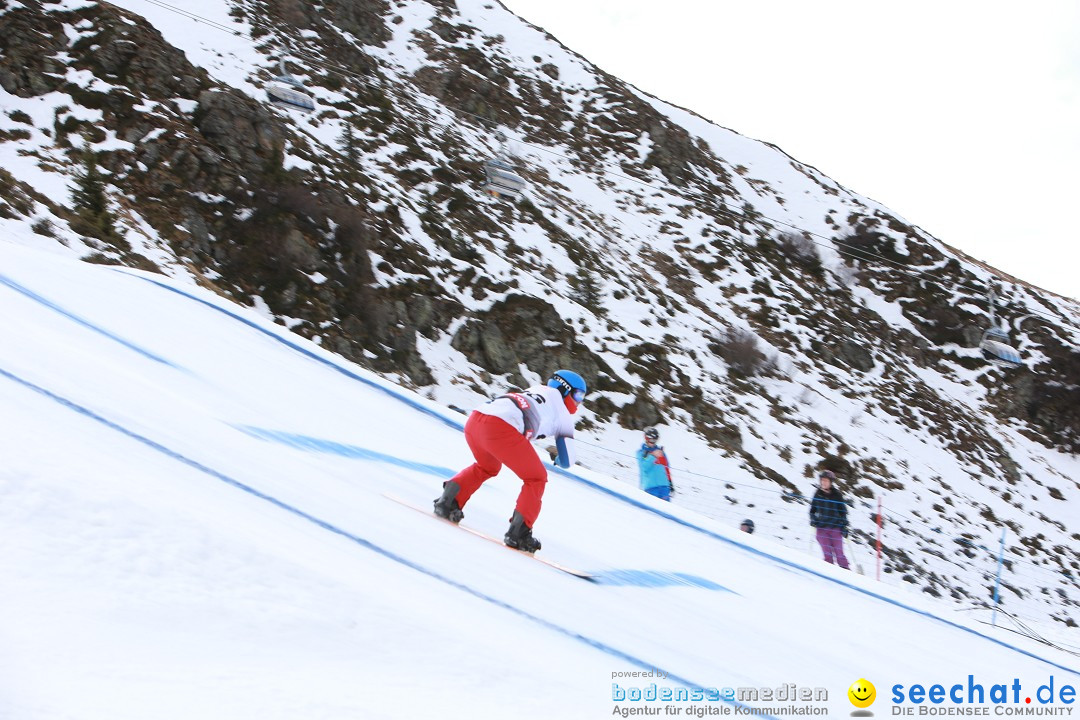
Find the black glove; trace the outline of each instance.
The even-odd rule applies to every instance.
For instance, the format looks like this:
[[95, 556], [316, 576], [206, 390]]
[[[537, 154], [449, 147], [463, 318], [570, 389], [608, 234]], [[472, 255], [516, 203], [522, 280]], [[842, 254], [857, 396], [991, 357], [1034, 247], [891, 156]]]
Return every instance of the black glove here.
[[674, 495], [675, 493], [675, 489], [672, 483], [669, 482], [669, 495]]
[[849, 530], [846, 527], [842, 529], [842, 537], [847, 538], [849, 534]]

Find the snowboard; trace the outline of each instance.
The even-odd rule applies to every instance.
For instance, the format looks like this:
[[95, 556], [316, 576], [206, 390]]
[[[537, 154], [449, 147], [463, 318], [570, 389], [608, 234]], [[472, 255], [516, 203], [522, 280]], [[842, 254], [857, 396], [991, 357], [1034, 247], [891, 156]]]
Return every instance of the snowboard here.
[[453, 523], [434, 514], [432, 510], [423, 508], [394, 495], [387, 493], [383, 493], [384, 497], [447, 525], [454, 527], [513, 552], [521, 556], [534, 560], [551, 568], [587, 581], [596, 582], [596, 578], [590, 573], [574, 569], [536, 555], [520, 551], [505, 545], [502, 540], [470, 527]]

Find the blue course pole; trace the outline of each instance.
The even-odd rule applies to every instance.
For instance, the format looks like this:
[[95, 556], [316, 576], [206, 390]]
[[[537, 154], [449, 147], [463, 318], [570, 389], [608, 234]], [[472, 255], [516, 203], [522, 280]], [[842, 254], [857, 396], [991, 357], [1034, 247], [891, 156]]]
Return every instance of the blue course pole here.
[[999, 598], [999, 593], [1001, 578], [1001, 572], [1003, 564], [1003, 558], [1006, 529], [1003, 529], [1001, 537], [996, 580], [993, 599], [994, 599], [994, 609], [992, 615], [992, 626], [996, 626], [996, 616]]

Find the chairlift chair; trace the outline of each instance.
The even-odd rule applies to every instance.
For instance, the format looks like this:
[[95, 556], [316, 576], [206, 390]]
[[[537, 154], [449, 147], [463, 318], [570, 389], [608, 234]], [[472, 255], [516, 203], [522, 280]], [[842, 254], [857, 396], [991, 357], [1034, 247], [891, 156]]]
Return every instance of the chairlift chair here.
[[1019, 352], [1009, 344], [1008, 335], [1003, 331], [995, 327], [984, 332], [980, 345], [984, 357], [992, 363], [1004, 367], [1016, 367], [1023, 364]]
[[285, 67], [284, 58], [279, 59], [280, 67], [280, 74], [271, 81], [266, 87], [267, 94], [272, 102], [289, 107], [297, 108], [309, 112], [314, 111], [316, 106], [312, 97], [306, 92], [303, 84], [289, 73]]
[[992, 290], [989, 295], [990, 307], [990, 326], [983, 334], [980, 345], [984, 357], [993, 364], [1004, 367], [1017, 367], [1023, 364], [1019, 352], [1011, 346], [1009, 337], [1007, 332], [999, 327], [996, 322], [994, 301], [996, 296]]
[[527, 185], [526, 180], [516, 173], [513, 166], [510, 162], [506, 136], [500, 131], [495, 134], [500, 143], [500, 149], [495, 156], [486, 160], [484, 166], [486, 179], [482, 187], [484, 191], [497, 198], [505, 198], [513, 201], [519, 199]]
[[495, 197], [517, 200], [523, 192], [527, 184], [526, 180], [514, 172], [513, 166], [505, 160], [499, 157], [486, 160], [485, 165], [486, 180], [483, 186], [483, 190]]

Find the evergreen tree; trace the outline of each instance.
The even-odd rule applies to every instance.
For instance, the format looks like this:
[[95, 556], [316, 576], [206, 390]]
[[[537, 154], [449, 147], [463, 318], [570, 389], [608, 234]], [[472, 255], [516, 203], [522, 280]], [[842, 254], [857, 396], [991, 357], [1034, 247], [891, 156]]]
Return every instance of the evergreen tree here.
[[341, 148], [342, 152], [350, 164], [354, 166], [359, 162], [359, 152], [357, 142], [352, 123], [346, 122], [341, 141]]
[[98, 169], [95, 156], [88, 152], [84, 157], [84, 168], [75, 175], [76, 186], [71, 193], [74, 209], [85, 224], [83, 229], [95, 237], [105, 240], [115, 239], [117, 235], [114, 223], [115, 219], [108, 209], [108, 201], [103, 177]]
[[572, 299], [597, 314], [602, 315], [606, 312], [601, 303], [602, 298], [600, 285], [592, 273], [582, 266], [576, 275], [569, 279], [573, 289], [571, 295]]

